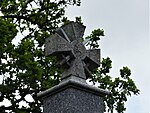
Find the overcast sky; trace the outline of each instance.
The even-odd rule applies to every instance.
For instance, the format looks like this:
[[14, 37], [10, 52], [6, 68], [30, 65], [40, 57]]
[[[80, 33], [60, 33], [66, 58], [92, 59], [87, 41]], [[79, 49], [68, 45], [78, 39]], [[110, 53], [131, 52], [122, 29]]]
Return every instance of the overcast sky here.
[[101, 49], [101, 53], [103, 58], [109, 57], [112, 59], [113, 63], [111, 72], [112, 76], [119, 76], [119, 69], [124, 66], [128, 66], [132, 71], [132, 77], [140, 90], [141, 90], [141, 94], [138, 96], [133, 96], [128, 99], [127, 106], [127, 111], [124, 113], [150, 113], [150, 95], [149, 97], [150, 91], [150, 71], [149, 67], [150, 63], [150, 46], [149, 25], [150, 27], [149, 20], [149, 14], [150, 16], [149, 8], [149, 4], [150, 6], [149, 0], [81, 0], [82, 3], [80, 7], [69, 7], [66, 14], [70, 20], [74, 20], [75, 16], [82, 16], [83, 21], [86, 28], [85, 36], [89, 34], [96, 28], [103, 28], [105, 31], [105, 37], [102, 38], [100, 42]]
[[141, 94], [138, 96], [134, 96], [128, 99], [127, 106], [127, 111], [124, 113], [150, 113], [150, 95], [149, 97], [150, 91], [150, 71], [149, 67], [150, 63], [150, 50], [149, 21], [149, 0], [81, 0], [82, 3], [80, 7], [69, 7], [66, 14], [69, 18], [73, 21], [75, 16], [82, 16], [83, 21], [85, 26], [86, 26], [86, 30], [85, 35], [88, 35], [93, 29], [98, 28], [103, 28], [105, 31], [105, 37], [101, 39], [100, 43], [102, 56], [103, 58], [110, 57], [113, 62], [113, 67], [111, 71], [112, 76], [119, 76], [119, 69], [124, 66], [128, 66], [132, 71], [132, 77], [135, 81], [136, 84], [141, 91]]

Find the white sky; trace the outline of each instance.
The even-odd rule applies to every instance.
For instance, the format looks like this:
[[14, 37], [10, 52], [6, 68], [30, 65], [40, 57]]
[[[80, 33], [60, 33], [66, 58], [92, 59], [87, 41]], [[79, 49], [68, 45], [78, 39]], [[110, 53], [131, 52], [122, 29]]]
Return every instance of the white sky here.
[[132, 77], [135, 81], [136, 84], [141, 91], [141, 94], [138, 96], [133, 96], [128, 99], [127, 106], [127, 111], [124, 113], [150, 113], [150, 108], [149, 110], [150, 102], [150, 95], [149, 97], [150, 89], [150, 71], [149, 67], [150, 63], [150, 50], [149, 21], [149, 14], [150, 16], [149, 7], [149, 0], [81, 0], [82, 3], [80, 7], [69, 7], [66, 14], [71, 20], [75, 20], [74, 17], [77, 16], [81, 16], [86, 27], [86, 35], [90, 34], [91, 31], [96, 28], [103, 28], [105, 31], [105, 37], [101, 39], [100, 46], [101, 44], [101, 49], [102, 57], [110, 57], [113, 62], [113, 68], [111, 72], [113, 76], [119, 76], [119, 69], [124, 66], [128, 66], [132, 71]]

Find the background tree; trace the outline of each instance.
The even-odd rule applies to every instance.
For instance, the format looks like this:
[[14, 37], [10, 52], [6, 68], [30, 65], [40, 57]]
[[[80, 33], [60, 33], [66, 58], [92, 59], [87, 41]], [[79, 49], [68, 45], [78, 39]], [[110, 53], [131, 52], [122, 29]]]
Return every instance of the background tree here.
[[[80, 6], [80, 0], [18, 0], [4, 0], [0, 2], [0, 9], [1, 13], [0, 22], [0, 58], [0, 73], [3, 79], [0, 85], [0, 103], [7, 99], [10, 103], [10, 106], [0, 105], [0, 113], [42, 113], [41, 107], [42, 106], [41, 101], [37, 97], [37, 93], [53, 86], [59, 83], [61, 70], [56, 68], [54, 65], [56, 61], [54, 57], [45, 57], [44, 52], [44, 43], [46, 38], [54, 33], [56, 28], [65, 23], [69, 21], [67, 19], [65, 16], [65, 8], [69, 5], [73, 5]], [[112, 91], [111, 95], [110, 95], [105, 98], [106, 106], [108, 106], [108, 112], [113, 113], [114, 109], [119, 113], [123, 113], [125, 110], [124, 102], [127, 101], [127, 96], [131, 96], [131, 94], [138, 94], [139, 92], [133, 80], [130, 78], [131, 72], [127, 67], [123, 67], [120, 71], [121, 76], [117, 78], [113, 78], [108, 75], [111, 68], [111, 62], [110, 58], [102, 59], [101, 67], [94, 72], [92, 77], [88, 78], [91, 82], [99, 84], [98, 87]], [[97, 42], [101, 36], [104, 36], [104, 31], [101, 29], [95, 29], [87, 38], [91, 38], [87, 46], [91, 48], [97, 48], [98, 44]], [[13, 40], [18, 37], [16, 37], [19, 32], [25, 35], [17, 45], [13, 44]], [[27, 95], [31, 95], [34, 101], [28, 101], [26, 98]], [[79, 17], [75, 20], [81, 23], [81, 18]], [[24, 105], [20, 105], [21, 102], [27, 103]]]

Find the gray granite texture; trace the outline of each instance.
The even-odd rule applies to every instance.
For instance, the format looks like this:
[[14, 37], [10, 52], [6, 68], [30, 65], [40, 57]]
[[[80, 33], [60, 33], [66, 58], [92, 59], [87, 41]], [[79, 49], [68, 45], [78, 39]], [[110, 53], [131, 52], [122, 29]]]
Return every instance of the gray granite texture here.
[[59, 84], [38, 94], [39, 99], [40, 98], [43, 98], [44, 109], [44, 113], [103, 113], [104, 111], [104, 107], [103, 98], [104, 96], [109, 94], [109, 92], [102, 89], [98, 88], [88, 85], [85, 81], [79, 80], [78, 81], [78, 77], [74, 76], [70, 76], [71, 78], [67, 80], [63, 81]]
[[55, 34], [46, 39], [45, 46], [46, 46], [45, 48], [46, 56], [51, 55], [53, 55], [57, 57], [58, 63], [57, 61], [57, 66], [61, 66], [64, 70], [64, 71], [62, 74], [62, 79], [65, 79], [71, 75], [76, 76], [81, 78], [86, 79], [90, 76], [91, 76], [91, 72], [95, 69], [100, 66], [100, 49], [92, 49], [86, 50], [86, 49], [82, 41], [81, 41], [86, 27], [81, 24], [73, 22], [71, 22], [57, 29]]
[[104, 105], [102, 97], [98, 96], [94, 94], [90, 93], [80, 90], [73, 88], [69, 88], [50, 96], [44, 99], [44, 113], [103, 113], [104, 111]]

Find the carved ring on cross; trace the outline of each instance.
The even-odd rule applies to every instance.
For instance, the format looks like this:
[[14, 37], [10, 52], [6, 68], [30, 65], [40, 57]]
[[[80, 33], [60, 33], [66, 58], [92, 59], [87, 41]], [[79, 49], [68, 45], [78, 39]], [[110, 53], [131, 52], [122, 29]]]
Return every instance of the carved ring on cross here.
[[69, 76], [76, 76], [83, 79], [87, 79], [91, 74], [91, 71], [100, 66], [100, 49], [94, 49], [86, 50], [85, 46], [83, 45], [87, 42], [81, 42], [83, 36], [84, 34], [85, 28], [86, 27], [81, 24], [73, 22], [69, 22], [71, 23], [66, 24], [60, 28], [57, 29], [55, 34], [46, 39], [46, 49], [45, 47], [46, 56], [50, 55], [54, 55], [57, 57], [58, 61], [58, 63], [57, 64], [64, 68], [64, 71], [62, 75], [62, 79], [63, 79]]

